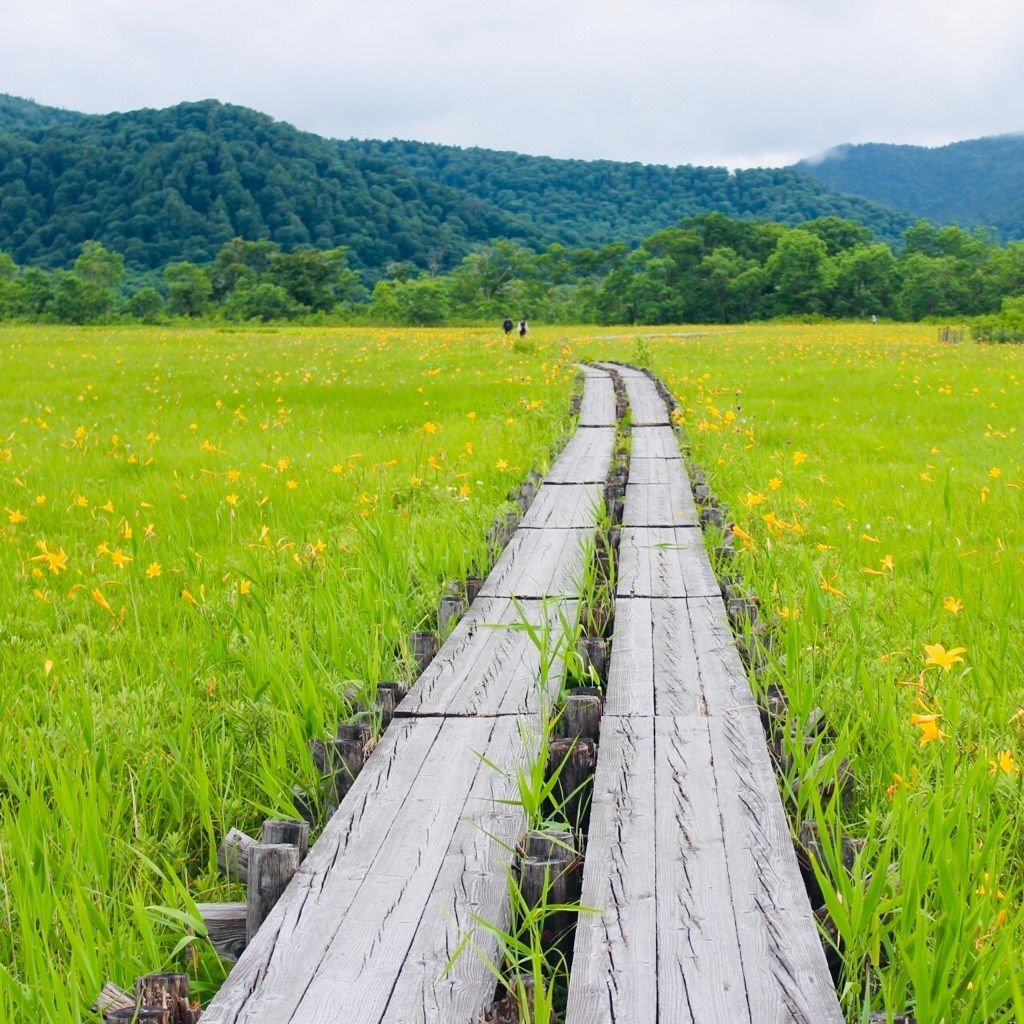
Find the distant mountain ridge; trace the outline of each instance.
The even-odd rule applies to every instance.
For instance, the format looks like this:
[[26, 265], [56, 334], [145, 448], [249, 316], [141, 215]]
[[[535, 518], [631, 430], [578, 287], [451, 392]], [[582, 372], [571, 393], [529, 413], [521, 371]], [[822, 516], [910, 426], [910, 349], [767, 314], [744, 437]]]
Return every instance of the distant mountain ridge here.
[[730, 171], [711, 167], [671, 167], [609, 161], [567, 160], [412, 142], [337, 141], [305, 133], [256, 111], [211, 100], [104, 115], [86, 115], [0, 94], [0, 248], [22, 265], [68, 266], [92, 238], [124, 254], [128, 267], [141, 272], [181, 260], [207, 263], [229, 238], [269, 239], [283, 246], [349, 247], [352, 265], [373, 279], [398, 262], [433, 270], [446, 270], [475, 248], [502, 237], [536, 249], [552, 244], [599, 247], [616, 241], [636, 242], [687, 217], [718, 211], [735, 218], [774, 220], [793, 225], [829, 215], [865, 222], [883, 240], [895, 242], [914, 218], [874, 202], [842, 194], [800, 170], [789, 169]]
[[821, 157], [804, 160], [794, 165], [794, 169], [811, 175], [832, 188], [860, 195], [940, 224], [956, 223], [963, 227], [992, 227], [1003, 241], [1024, 238], [1024, 134], [1010, 134], [964, 141], [938, 147], [870, 143], [838, 146]]

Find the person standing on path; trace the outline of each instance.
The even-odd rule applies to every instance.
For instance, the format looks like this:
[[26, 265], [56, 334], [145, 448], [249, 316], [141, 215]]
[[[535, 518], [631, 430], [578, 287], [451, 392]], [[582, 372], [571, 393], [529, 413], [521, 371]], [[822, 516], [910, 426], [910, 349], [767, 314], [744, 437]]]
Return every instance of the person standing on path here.
[[510, 317], [506, 316], [503, 321], [503, 325], [504, 334], [507, 336], [512, 332], [514, 324]]
[[525, 338], [528, 332], [528, 326], [526, 318], [522, 318], [519, 323], [518, 333], [520, 338]]

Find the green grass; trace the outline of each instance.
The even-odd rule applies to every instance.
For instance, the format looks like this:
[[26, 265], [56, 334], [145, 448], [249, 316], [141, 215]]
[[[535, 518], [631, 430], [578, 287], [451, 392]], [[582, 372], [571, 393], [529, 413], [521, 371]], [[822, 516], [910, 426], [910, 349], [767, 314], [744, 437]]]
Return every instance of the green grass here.
[[[574, 367], [556, 354], [516, 353], [484, 332], [68, 330], [19, 328], [0, 331], [0, 507], [4, 508], [0, 550], [0, 749], [0, 1020], [79, 1021], [106, 977], [129, 986], [135, 975], [178, 964], [194, 901], [224, 899], [236, 891], [217, 877], [213, 852], [229, 826], [256, 831], [262, 817], [293, 814], [292, 786], [317, 786], [307, 742], [364, 709], [378, 681], [411, 678], [406, 639], [411, 629], [430, 627], [445, 581], [486, 568], [486, 529], [508, 493], [566, 427]], [[224, 975], [218, 960], [199, 943], [190, 960], [200, 994], [209, 995]]]

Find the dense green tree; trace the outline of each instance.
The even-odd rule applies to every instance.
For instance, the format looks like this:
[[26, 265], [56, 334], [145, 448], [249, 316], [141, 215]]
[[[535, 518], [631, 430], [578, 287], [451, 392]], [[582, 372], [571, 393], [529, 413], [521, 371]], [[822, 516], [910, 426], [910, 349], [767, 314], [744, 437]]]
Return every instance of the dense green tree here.
[[199, 317], [208, 311], [213, 295], [212, 275], [210, 267], [201, 267], [189, 262], [171, 263], [164, 271], [164, 281], [167, 289], [168, 307], [171, 314], [176, 316]]
[[146, 286], [134, 293], [127, 302], [126, 309], [131, 316], [145, 323], [151, 324], [160, 322], [163, 317], [164, 309], [164, 301], [159, 291], [150, 286]]
[[292, 319], [299, 313], [299, 306], [281, 286], [265, 281], [237, 288], [225, 304], [225, 314], [229, 319], [242, 320], [260, 319], [264, 321]]
[[825, 306], [830, 282], [829, 277], [830, 271], [826, 243], [817, 235], [805, 229], [795, 229], [780, 237], [774, 253], [766, 260], [765, 269], [774, 297], [774, 307], [781, 314], [796, 314], [820, 312]]
[[891, 249], [882, 244], [856, 246], [839, 254], [835, 261], [835, 282], [829, 311], [836, 316], [866, 318], [873, 315], [886, 317], [894, 314], [896, 293], [899, 282], [899, 267]]
[[448, 289], [444, 280], [437, 278], [419, 278], [406, 281], [381, 281], [375, 286], [371, 299], [375, 315], [384, 322], [415, 326], [430, 326], [442, 324], [448, 317], [451, 309]]

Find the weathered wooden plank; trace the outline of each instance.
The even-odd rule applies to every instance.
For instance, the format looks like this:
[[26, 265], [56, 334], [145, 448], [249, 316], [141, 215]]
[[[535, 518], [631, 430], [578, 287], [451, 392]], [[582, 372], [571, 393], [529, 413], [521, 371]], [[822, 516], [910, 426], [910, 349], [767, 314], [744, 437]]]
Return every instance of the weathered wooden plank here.
[[633, 426], [631, 433], [631, 458], [638, 459], [654, 458], [673, 459], [680, 459], [680, 451], [677, 438], [671, 426]]
[[701, 531], [692, 527], [668, 528], [645, 528], [629, 527], [622, 530], [619, 552], [619, 572], [617, 584], [617, 597], [699, 597], [719, 594], [720, 590], [703, 543]]
[[737, 923], [731, 911], [733, 891], [727, 867], [707, 718], [694, 716], [687, 718], [656, 718], [654, 787], [657, 810], [656, 849], [658, 961], [658, 1020], [706, 1022], [775, 1021], [778, 1017], [751, 1017], [747, 1004]]
[[648, 1024], [657, 1019], [657, 940], [655, 850], [656, 821], [654, 777], [654, 720], [650, 718], [623, 719], [604, 716], [602, 722], [580, 905], [599, 911], [579, 915], [565, 1024]]
[[[550, 651], [563, 647], [563, 622], [570, 630], [576, 625], [577, 601], [542, 602], [535, 600], [515, 602], [509, 599], [480, 597], [460, 621], [437, 655], [395, 711], [398, 717], [417, 715], [491, 715], [533, 713], [541, 709], [541, 692], [539, 687], [540, 653], [526, 630], [520, 627], [525, 622], [542, 629], [546, 621], [550, 632]], [[564, 666], [559, 658], [551, 667], [547, 690], [548, 700], [554, 699], [560, 687]]]
[[723, 837], [743, 962], [743, 973], [752, 1020], [838, 1024], [843, 1020], [797, 864], [792, 841], [759, 718], [744, 714], [707, 719], [723, 830]]
[[[526, 756], [518, 718], [501, 717], [472, 719], [408, 719], [394, 721], [291, 884], [203, 1016], [205, 1024], [269, 1024], [334, 1022], [343, 1008], [346, 1021], [360, 1022], [470, 1019], [493, 993], [493, 979], [482, 960], [469, 954], [454, 978], [441, 979], [444, 968], [461, 935], [454, 925], [437, 940], [446, 913], [467, 927], [473, 913], [495, 914], [500, 924], [507, 892], [507, 871], [512, 853], [501, 844], [483, 840], [491, 827], [506, 837], [523, 827], [513, 808], [493, 801], [513, 797], [515, 771]], [[495, 956], [494, 942], [483, 933], [476, 937], [482, 949]], [[490, 758], [507, 771], [495, 772], [481, 757]], [[440, 919], [427, 912], [436, 898]], [[427, 1012], [428, 991], [437, 1012]]]
[[615, 436], [615, 427], [591, 427], [578, 430], [566, 445], [545, 478], [546, 484], [593, 483], [604, 483], [610, 466]]
[[520, 529], [577, 528], [595, 528], [598, 514], [603, 502], [603, 492], [601, 483], [542, 485], [520, 524]]
[[644, 485], [667, 484], [675, 487], [682, 486], [689, 488], [690, 482], [680, 458], [665, 459], [637, 458], [630, 459], [628, 485]]
[[616, 399], [611, 376], [596, 372], [586, 378], [579, 417], [579, 427], [610, 426], [614, 427], [616, 422]]
[[657, 391], [654, 384], [645, 374], [634, 372], [629, 374], [623, 373], [623, 377], [634, 426], [653, 425], [669, 425], [671, 421], [666, 404]]
[[584, 563], [584, 543], [593, 531], [585, 529], [528, 529], [517, 531], [505, 549], [481, 588], [480, 597], [493, 597], [542, 598], [548, 596], [576, 596], [579, 592]]
[[710, 715], [733, 714], [742, 709], [756, 715], [756, 705], [732, 637], [722, 600], [717, 595], [709, 597], [653, 599], [645, 598], [617, 598], [614, 632], [604, 715]]
[[[685, 481], [677, 480], [671, 483], [656, 483], [640, 485], [627, 485], [623, 522], [624, 526], [650, 527], [655, 526], [697, 526], [699, 522], [690, 487]], [[670, 460], [643, 460], [647, 462], [667, 462]]]

